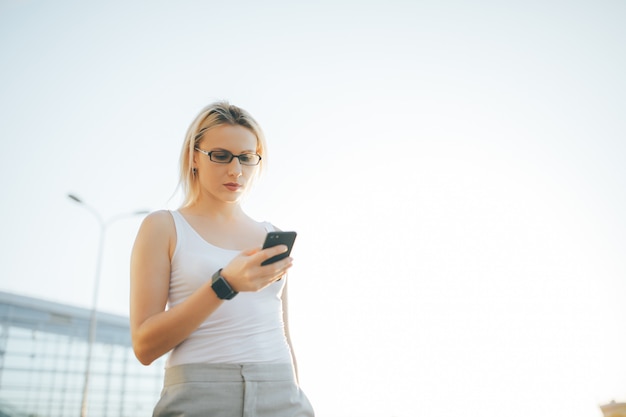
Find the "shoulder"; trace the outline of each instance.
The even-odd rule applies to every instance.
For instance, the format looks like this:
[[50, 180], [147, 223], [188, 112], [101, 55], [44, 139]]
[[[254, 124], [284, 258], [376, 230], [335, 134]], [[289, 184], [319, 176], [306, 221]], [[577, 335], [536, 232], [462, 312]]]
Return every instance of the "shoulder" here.
[[168, 210], [159, 210], [151, 213], [145, 217], [139, 229], [135, 243], [135, 251], [142, 252], [147, 251], [146, 253], [154, 254], [163, 251], [168, 252], [172, 256], [176, 243], [176, 229], [172, 215]]
[[152, 225], [159, 226], [173, 225], [173, 217], [172, 213], [168, 210], [159, 210], [149, 213], [144, 220], [144, 222]]
[[259, 222], [265, 229], [265, 230], [269, 232], [271, 231], [275, 231], [279, 232], [283, 230], [281, 229], [274, 224], [270, 222], [266, 221], [262, 221], [264, 222]]
[[160, 210], [148, 214], [144, 219], [141, 226], [141, 230], [146, 232], [151, 235], [169, 235], [176, 230], [175, 229], [174, 221], [171, 212], [167, 210]]

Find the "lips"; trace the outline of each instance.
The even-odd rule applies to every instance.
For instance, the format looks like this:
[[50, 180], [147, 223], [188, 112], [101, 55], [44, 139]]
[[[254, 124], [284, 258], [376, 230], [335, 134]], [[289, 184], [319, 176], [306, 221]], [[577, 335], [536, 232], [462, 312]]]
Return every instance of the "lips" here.
[[236, 183], [227, 183], [223, 184], [228, 190], [233, 191], [238, 191], [242, 187], [240, 184]]

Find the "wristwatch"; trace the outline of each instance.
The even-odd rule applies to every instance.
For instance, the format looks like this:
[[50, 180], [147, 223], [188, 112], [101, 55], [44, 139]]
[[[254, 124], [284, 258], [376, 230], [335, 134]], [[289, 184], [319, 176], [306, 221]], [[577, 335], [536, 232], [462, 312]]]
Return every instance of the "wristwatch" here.
[[234, 291], [227, 281], [221, 274], [222, 269], [220, 268], [212, 277], [212, 288], [215, 292], [218, 297], [223, 300], [229, 300], [235, 297], [239, 292]]

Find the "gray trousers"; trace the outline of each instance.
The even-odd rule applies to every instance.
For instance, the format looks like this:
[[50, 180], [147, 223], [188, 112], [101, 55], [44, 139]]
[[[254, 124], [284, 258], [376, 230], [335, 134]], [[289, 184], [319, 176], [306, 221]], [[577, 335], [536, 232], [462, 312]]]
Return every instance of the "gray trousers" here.
[[314, 411], [306, 396], [297, 385], [291, 364], [247, 364], [243, 365], [227, 364], [186, 364], [169, 368], [165, 370], [164, 386], [161, 397], [154, 410], [153, 417], [314, 417]]

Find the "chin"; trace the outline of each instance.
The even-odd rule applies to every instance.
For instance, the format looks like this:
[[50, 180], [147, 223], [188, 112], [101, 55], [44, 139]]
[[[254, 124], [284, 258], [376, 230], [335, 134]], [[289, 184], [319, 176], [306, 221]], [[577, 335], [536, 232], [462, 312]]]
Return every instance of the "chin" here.
[[233, 196], [229, 196], [224, 198], [223, 201], [227, 203], [240, 203], [243, 198], [243, 194], [238, 194], [240, 195]]

